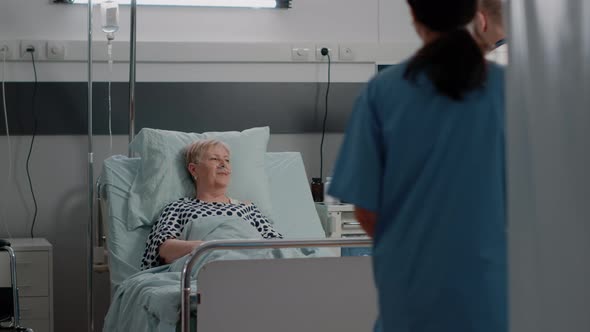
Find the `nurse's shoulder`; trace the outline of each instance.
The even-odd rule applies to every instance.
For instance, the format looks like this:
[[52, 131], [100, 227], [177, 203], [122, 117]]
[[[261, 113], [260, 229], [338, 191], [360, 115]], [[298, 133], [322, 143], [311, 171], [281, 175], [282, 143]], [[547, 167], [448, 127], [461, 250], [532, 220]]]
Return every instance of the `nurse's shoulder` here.
[[404, 78], [405, 69], [407, 66], [407, 60], [398, 64], [388, 66], [388, 67], [378, 72], [371, 81], [371, 83], [376, 84], [385, 84], [395, 82], [401, 82]]
[[504, 65], [499, 64], [493, 61], [487, 61], [487, 62], [489, 66], [489, 71], [494, 75], [499, 75], [503, 77], [505, 73], [506, 70], [506, 66]]
[[505, 70], [506, 72], [505, 66], [496, 63], [488, 60], [488, 75], [487, 80], [488, 82], [487, 87], [495, 91], [499, 94], [504, 95], [505, 77]]

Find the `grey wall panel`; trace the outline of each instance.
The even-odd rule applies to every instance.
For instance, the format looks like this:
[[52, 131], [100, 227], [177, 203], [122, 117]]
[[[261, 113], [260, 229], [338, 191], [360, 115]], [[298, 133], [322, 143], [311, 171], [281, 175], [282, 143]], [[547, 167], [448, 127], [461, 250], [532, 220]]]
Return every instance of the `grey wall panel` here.
[[[137, 123], [139, 127], [153, 127], [186, 131], [231, 130], [270, 125], [274, 133], [320, 132], [323, 119], [325, 84], [307, 83], [142, 83], [138, 89], [138, 104]], [[357, 83], [338, 83], [331, 86], [329, 104], [330, 119], [327, 130], [333, 132], [343, 131], [354, 101], [362, 85]]]
[[[85, 83], [63, 83], [39, 82], [35, 91], [35, 84], [28, 82], [6, 83], [6, 99], [9, 122], [10, 134], [19, 135], [31, 134], [33, 130], [33, 118], [37, 118], [37, 134], [44, 135], [74, 134], [79, 135], [86, 133], [85, 129], [87, 121]], [[1, 119], [2, 128], [0, 133], [5, 135], [4, 120], [4, 115]], [[33, 95], [35, 95], [35, 110], [33, 115]]]
[[[320, 132], [325, 108], [326, 83], [240, 83], [144, 82], [137, 85], [137, 105], [136, 130], [146, 127], [185, 131], [213, 131], [240, 130], [257, 126], [271, 126], [273, 133], [301, 133]], [[83, 135], [87, 133], [87, 115], [86, 108], [87, 84], [82, 82], [38, 82], [35, 100], [35, 115], [33, 115], [33, 96], [34, 84], [29, 82], [13, 82], [6, 85], [7, 103], [11, 135], [31, 135], [33, 128], [33, 118], [37, 117], [37, 135]], [[363, 85], [362, 83], [332, 83], [328, 103], [329, 107], [328, 132], [343, 132], [355, 99]], [[112, 113], [112, 130], [115, 135], [128, 134], [128, 83], [113, 82], [111, 95]], [[100, 135], [108, 134], [108, 103], [107, 84], [103, 82], [94, 83], [93, 107], [94, 133]], [[4, 119], [2, 115], [0, 134], [5, 134]]]

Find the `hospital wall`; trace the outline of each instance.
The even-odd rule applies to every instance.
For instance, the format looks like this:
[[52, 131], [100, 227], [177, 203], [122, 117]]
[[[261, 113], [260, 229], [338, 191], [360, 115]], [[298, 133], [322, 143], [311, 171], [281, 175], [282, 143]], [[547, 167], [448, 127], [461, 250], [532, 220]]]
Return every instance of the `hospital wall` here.
[[[285, 91], [299, 91], [301, 98], [308, 98], [301, 110], [301, 116], [290, 121], [297, 124], [305, 116], [323, 110], [322, 94], [326, 89], [327, 65], [319, 62], [295, 63], [288, 59], [291, 44], [307, 45], [348, 43], [359, 46], [360, 60], [347, 63], [336, 61], [331, 68], [334, 95], [360, 88], [375, 73], [375, 62], [396, 63], [413, 51], [417, 44], [404, 1], [382, 0], [294, 0], [291, 10], [192, 9], [157, 7], [138, 8], [138, 65], [137, 74], [138, 84], [239, 84], [251, 90], [254, 83], [262, 87], [256, 92], [263, 98], [267, 84], [277, 83], [288, 87]], [[35, 236], [47, 238], [54, 246], [55, 331], [82, 331], [86, 325], [86, 282], [85, 271], [86, 225], [88, 221], [87, 173], [88, 147], [84, 129], [86, 116], [85, 92], [74, 95], [49, 94], [45, 103], [36, 105], [46, 131], [36, 138], [30, 161], [30, 172], [38, 204]], [[8, 61], [5, 74], [9, 90], [22, 83], [19, 93], [22, 102], [15, 102], [7, 93], [7, 103], [16, 107], [9, 110], [11, 130], [18, 135], [11, 137], [11, 160], [10, 168], [5, 130], [0, 137], [0, 210], [0, 236], [28, 237], [34, 211], [25, 168], [31, 136], [30, 109], [26, 104], [26, 93], [30, 93], [33, 74], [31, 61]], [[87, 22], [86, 6], [54, 5], [48, 0], [1, 0], [0, 5], [0, 41], [39, 40], [54, 40], [71, 42], [70, 56], [83, 53]], [[319, 132], [318, 121], [298, 126], [279, 124], [269, 143], [269, 151], [301, 151], [309, 177], [319, 173]], [[36, 66], [40, 87], [51, 87], [62, 91], [70, 84], [83, 91], [87, 77], [86, 64], [78, 59], [67, 61], [39, 61]], [[347, 96], [333, 100], [325, 149], [326, 169], [331, 169], [343, 136], [342, 132], [354, 99], [350, 91]], [[129, 10], [123, 6], [121, 13], [121, 26], [115, 46], [116, 63], [112, 77], [116, 94], [125, 101], [128, 65], [124, 60], [128, 56]], [[102, 47], [104, 38], [95, 15], [94, 38], [97, 43], [94, 72], [97, 89], [103, 89], [109, 76]], [[108, 306], [108, 274], [95, 274], [95, 298], [96, 328], [102, 327], [101, 320]], [[112, 154], [127, 154], [126, 109], [118, 106], [113, 110], [117, 120]], [[111, 154], [103, 120], [96, 124], [94, 147], [96, 175], [100, 174], [102, 161]], [[211, 42], [223, 42], [230, 55], [214, 62], [206, 51], [215, 52]], [[188, 61], [177, 53], [195, 49], [205, 50]], [[94, 113], [100, 120], [105, 118], [106, 108], [95, 100]], [[77, 114], [58, 113], [60, 103]], [[267, 98], [289, 100], [287, 92]], [[319, 93], [306, 95], [310, 84]], [[60, 128], [60, 123], [74, 123], [73, 127]], [[253, 57], [266, 55], [264, 60], [256, 61]], [[274, 106], [262, 110], [268, 113]], [[138, 119], [143, 110], [138, 107]], [[8, 179], [9, 167], [13, 176]]]

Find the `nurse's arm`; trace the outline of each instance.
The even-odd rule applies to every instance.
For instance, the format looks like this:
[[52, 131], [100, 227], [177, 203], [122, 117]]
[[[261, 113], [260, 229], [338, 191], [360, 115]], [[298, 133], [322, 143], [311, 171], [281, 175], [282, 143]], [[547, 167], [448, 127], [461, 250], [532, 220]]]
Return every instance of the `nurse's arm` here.
[[360, 222], [361, 226], [364, 230], [370, 237], [374, 237], [375, 230], [375, 226], [377, 221], [377, 213], [362, 208], [355, 205], [355, 216], [358, 222]]

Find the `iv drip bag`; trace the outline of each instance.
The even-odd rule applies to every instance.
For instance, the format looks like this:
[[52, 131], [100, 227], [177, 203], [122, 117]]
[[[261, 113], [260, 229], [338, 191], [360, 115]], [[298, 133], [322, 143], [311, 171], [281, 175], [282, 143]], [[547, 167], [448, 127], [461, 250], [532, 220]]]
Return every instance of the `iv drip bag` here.
[[117, 1], [113, 0], [105, 0], [100, 4], [101, 10], [101, 27], [103, 32], [108, 33], [115, 33], [119, 28], [119, 7]]

